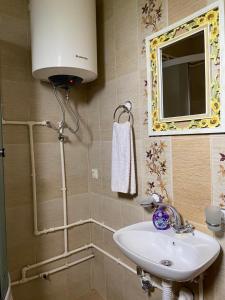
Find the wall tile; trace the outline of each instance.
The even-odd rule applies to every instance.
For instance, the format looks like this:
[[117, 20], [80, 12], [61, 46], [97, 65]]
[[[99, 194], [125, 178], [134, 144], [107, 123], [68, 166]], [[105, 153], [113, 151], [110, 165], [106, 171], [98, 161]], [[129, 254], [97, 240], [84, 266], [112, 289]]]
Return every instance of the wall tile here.
[[104, 231], [102, 227], [95, 224], [92, 224], [91, 227], [91, 239], [93, 243], [102, 248], [104, 244]]
[[207, 5], [207, 0], [198, 0], [194, 1], [190, 0], [186, 1], [187, 0], [168, 0], [168, 18], [169, 24], [171, 24], [194, 13], [196, 11], [202, 8]]
[[123, 286], [123, 282], [121, 279], [123, 275], [123, 267], [119, 266], [121, 265], [116, 264], [111, 260], [109, 258], [105, 257], [104, 260], [105, 264], [106, 280], [107, 296], [107, 300], [112, 300], [116, 299], [121, 300], [123, 299], [123, 292], [122, 294]]
[[[124, 75], [137, 70], [138, 64], [138, 58], [137, 53], [138, 49], [137, 42], [137, 13], [136, 0], [130, 1], [114, 1], [115, 23], [116, 50], [116, 76]], [[123, 42], [126, 38], [126, 43]]]
[[168, 137], [157, 137], [155, 138], [145, 139], [144, 141], [143, 150], [142, 161], [144, 165], [143, 168], [143, 177], [144, 175], [143, 184], [143, 194], [148, 195], [155, 192], [160, 194], [166, 201], [173, 202], [172, 181], [172, 170], [171, 151], [172, 153], [171, 144], [171, 139]]
[[103, 300], [103, 298], [98, 294], [96, 290], [91, 290], [89, 293], [84, 296], [78, 299], [81, 300]]
[[4, 41], [10, 42], [10, 43], [24, 47], [28, 47], [28, 37], [27, 32], [28, 24], [28, 18], [23, 19], [19, 18], [9, 15], [5, 14], [1, 14], [0, 25], [0, 39]]
[[67, 272], [67, 283], [69, 295], [69, 300], [77, 299], [82, 296], [83, 296], [89, 292], [90, 288], [90, 269], [91, 261], [87, 261], [72, 268], [69, 268]]
[[211, 182], [210, 165], [209, 136], [188, 136], [186, 137], [173, 137], [172, 140], [173, 174], [174, 204], [184, 217], [191, 221], [202, 224], [204, 221], [204, 208], [211, 203]]
[[155, 5], [152, 11], [152, 7], [149, 5], [149, 1], [145, 0], [138, 0], [138, 46], [139, 66], [139, 70], [144, 70], [146, 74], [146, 53], [145, 38], [150, 35], [166, 26], [167, 26], [167, 16], [168, 12], [167, 5], [168, 0], [162, 0], [164, 1], [157, 0], [153, 2], [151, 2]]
[[55, 232], [48, 235], [44, 235], [37, 237], [35, 242], [36, 248], [35, 246], [36, 254], [36, 260], [37, 262], [48, 259], [52, 257], [60, 255], [64, 253], [63, 231], [57, 231], [59, 232]]
[[68, 212], [68, 222], [71, 223], [76, 222], [80, 220], [84, 220], [89, 219], [91, 214], [90, 211], [90, 202], [89, 195], [88, 193], [84, 194], [79, 194], [68, 197], [68, 206], [67, 204]]
[[90, 231], [90, 226], [89, 224], [85, 224], [85, 225], [80, 226], [69, 229], [68, 235], [69, 243], [69, 249], [72, 250], [83, 246], [90, 243], [90, 236], [91, 238]]
[[224, 164], [225, 157], [224, 155], [225, 139], [223, 135], [219, 136], [211, 136], [210, 140], [211, 144], [211, 156], [212, 178], [212, 188], [213, 204], [218, 206], [225, 207], [225, 162]]
[[[123, 290], [124, 300], [128, 300], [134, 298], [132, 299], [139, 300], [145, 300], [149, 299], [158, 300], [162, 299], [161, 291], [160, 291], [157, 289], [153, 290], [155, 291], [151, 293], [150, 297], [145, 293], [143, 291], [141, 287], [140, 282], [137, 276], [128, 271], [129, 270], [124, 269], [123, 272]], [[129, 287], [129, 288], [126, 287], [130, 286]]]
[[90, 195], [90, 201], [91, 213], [91, 217], [101, 222], [102, 220], [103, 222], [103, 198], [100, 194], [96, 194], [92, 193]]
[[63, 224], [63, 203], [62, 198], [55, 198], [57, 199], [53, 199], [45, 201], [41, 201], [38, 205], [38, 220], [39, 230], [41, 230], [53, 227], [62, 226]]
[[115, 229], [118, 229], [122, 227], [122, 222], [121, 205], [121, 201], [111, 198], [104, 196], [102, 202], [102, 206], [103, 222], [107, 224], [111, 227]]
[[144, 216], [143, 209], [144, 208], [140, 207], [125, 203], [122, 203], [122, 216], [123, 226], [126, 226], [143, 221]]
[[92, 287], [97, 290], [100, 295], [103, 299], [106, 299], [106, 279], [105, 275], [104, 258], [103, 254], [99, 253], [98, 251], [94, 250], [94, 253], [95, 257], [92, 263]]

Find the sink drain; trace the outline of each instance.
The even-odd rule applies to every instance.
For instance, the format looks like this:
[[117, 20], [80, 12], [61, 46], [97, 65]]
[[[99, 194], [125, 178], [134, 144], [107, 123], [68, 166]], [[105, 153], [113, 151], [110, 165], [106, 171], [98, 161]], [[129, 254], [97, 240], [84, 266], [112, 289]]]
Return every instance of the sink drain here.
[[168, 260], [163, 260], [159, 262], [161, 263], [159, 264], [161, 264], [168, 267], [172, 265], [173, 264], [172, 261]]

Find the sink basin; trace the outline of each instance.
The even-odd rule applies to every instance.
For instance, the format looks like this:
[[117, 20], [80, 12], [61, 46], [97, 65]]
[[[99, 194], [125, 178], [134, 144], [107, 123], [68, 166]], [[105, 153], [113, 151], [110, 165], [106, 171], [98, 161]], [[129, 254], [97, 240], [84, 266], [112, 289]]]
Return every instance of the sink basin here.
[[136, 264], [151, 274], [166, 280], [175, 281], [188, 281], [195, 278], [207, 269], [216, 259], [220, 251], [220, 245], [216, 240], [208, 235], [196, 230], [191, 233], [177, 234], [171, 229], [164, 231], [160, 231], [155, 228], [152, 222], [141, 222], [118, 230], [113, 236], [114, 240], [124, 254]]

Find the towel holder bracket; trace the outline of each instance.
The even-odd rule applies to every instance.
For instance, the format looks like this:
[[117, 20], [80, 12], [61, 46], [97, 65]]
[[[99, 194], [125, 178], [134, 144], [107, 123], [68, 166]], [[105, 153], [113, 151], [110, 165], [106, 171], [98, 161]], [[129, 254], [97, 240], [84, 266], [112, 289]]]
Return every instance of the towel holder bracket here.
[[127, 113], [128, 115], [128, 121], [130, 121], [132, 119], [133, 122], [133, 116], [131, 112], [132, 108], [132, 103], [130, 100], [126, 101], [125, 102], [123, 105], [119, 105], [115, 110], [113, 115], [113, 119], [115, 123], [116, 121], [116, 114], [119, 109], [122, 109], [122, 113], [121, 111], [118, 117], [118, 123], [120, 119], [120, 117], [121, 117], [123, 113]]

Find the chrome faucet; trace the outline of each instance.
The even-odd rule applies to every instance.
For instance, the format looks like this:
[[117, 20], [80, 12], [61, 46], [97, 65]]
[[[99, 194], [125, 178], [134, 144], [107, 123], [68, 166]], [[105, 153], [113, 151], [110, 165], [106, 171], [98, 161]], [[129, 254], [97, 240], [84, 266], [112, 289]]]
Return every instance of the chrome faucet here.
[[155, 209], [157, 209], [159, 207], [164, 207], [170, 210], [172, 214], [172, 219], [170, 218], [169, 222], [170, 226], [175, 232], [179, 234], [182, 233], [192, 233], [194, 229], [194, 227], [195, 226], [191, 225], [187, 220], [184, 225], [181, 217], [179, 213], [176, 209], [176, 208], [171, 205], [163, 203], [162, 201], [162, 197], [158, 194], [157, 193], [153, 193], [148, 197], [140, 201], [140, 205], [146, 208], [151, 207]]

